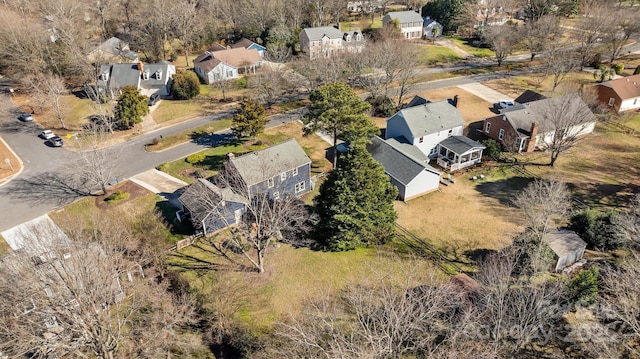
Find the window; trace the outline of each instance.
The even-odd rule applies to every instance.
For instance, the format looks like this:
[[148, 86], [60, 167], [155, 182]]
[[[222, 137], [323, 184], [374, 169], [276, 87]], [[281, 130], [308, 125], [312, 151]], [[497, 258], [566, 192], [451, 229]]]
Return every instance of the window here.
[[227, 78], [231, 78], [235, 76], [234, 75], [233, 70], [228, 70], [227, 73]]
[[448, 132], [448, 136], [452, 136], [453, 132], [453, 131], [451, 128]]
[[298, 174], [298, 168], [294, 168], [292, 172], [292, 176], [297, 176]]
[[504, 134], [504, 129], [500, 129], [498, 138], [500, 139], [498, 140], [503, 140]]
[[150, 75], [149, 71], [144, 71], [143, 74], [143, 80], [149, 80]]
[[491, 123], [489, 122], [486, 123], [485, 132], [488, 133], [490, 132]]
[[361, 41], [362, 40], [362, 36], [359, 34], [357, 35], [356, 36], [356, 41]]
[[305, 190], [305, 182], [300, 182], [295, 185], [295, 192], [297, 193]]
[[633, 104], [636, 105], [638, 101], [637, 97], [636, 100], [635, 98]]
[[274, 191], [272, 196], [274, 200], [278, 200], [280, 198], [279, 193], [278, 191]]
[[423, 143], [423, 137], [420, 137], [419, 139], [419, 143]]
[[608, 104], [609, 106], [613, 106], [615, 102], [615, 99], [614, 98], [610, 98]]
[[267, 180], [267, 184], [268, 188], [273, 188], [274, 186], [274, 180], [275, 179], [271, 178]]
[[280, 177], [281, 181], [282, 181], [286, 180], [286, 172], [282, 172], [284, 173], [281, 173]]
[[346, 42], [351, 42], [351, 37], [352, 36], [348, 35], [346, 37]]

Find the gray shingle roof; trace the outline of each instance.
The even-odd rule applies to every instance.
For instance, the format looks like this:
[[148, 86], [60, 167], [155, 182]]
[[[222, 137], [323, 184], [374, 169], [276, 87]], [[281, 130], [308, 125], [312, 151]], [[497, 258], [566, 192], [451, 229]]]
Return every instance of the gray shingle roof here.
[[418, 95], [415, 95], [411, 101], [405, 106], [407, 108], [425, 104], [430, 102], [432, 102]]
[[461, 155], [473, 149], [482, 149], [487, 148], [480, 143], [473, 140], [464, 136], [452, 136], [442, 140], [439, 144], [442, 146], [459, 155]]
[[413, 137], [416, 138], [440, 131], [449, 129], [460, 126], [464, 126], [464, 120], [458, 109], [450, 104], [447, 100], [432, 102], [403, 109], [393, 116], [399, 116], [403, 118], [407, 124]]
[[402, 11], [398, 12], [390, 12], [385, 15], [390, 17], [390, 19], [398, 19], [398, 20], [401, 24], [403, 23], [418, 22], [422, 23], [423, 19], [420, 14], [414, 11]]
[[[202, 69], [204, 73], [208, 73], [222, 62], [218, 59], [214, 58], [213, 53], [206, 51], [193, 60], [194, 65]], [[218, 50], [221, 51], [223, 50]]]
[[138, 68], [138, 64], [122, 64], [102, 65], [99, 73], [109, 72], [109, 77], [106, 82], [100, 78], [98, 81], [98, 86], [106, 87], [108, 82], [110, 88], [120, 88], [129, 85], [136, 87], [145, 87], [147, 88], [163, 86], [167, 84], [169, 75], [174, 73], [173, 66], [165, 63], [143, 64], [143, 72], [149, 72], [149, 79], [144, 79], [141, 72]]
[[334, 26], [327, 26], [323, 27], [318, 27], [306, 28], [301, 31], [306, 34], [310, 41], [320, 41], [325, 35], [332, 39], [342, 39], [343, 33]]
[[428, 171], [440, 175], [440, 172], [432, 167], [421, 162], [408, 155], [399, 149], [393, 146], [381, 138], [377, 136], [372, 139], [372, 143], [367, 146], [368, 151], [371, 153], [375, 160], [381, 164], [387, 174], [402, 184], [408, 184], [423, 171]]
[[229, 188], [220, 188], [206, 179], [199, 178], [197, 182], [188, 186], [178, 199], [190, 212], [195, 221], [200, 222], [209, 215], [211, 211], [215, 209], [222, 200], [231, 202], [246, 203], [245, 199], [235, 193]]
[[579, 117], [577, 122], [570, 121], [574, 125], [581, 123], [585, 123], [596, 122], [596, 118], [581, 98], [576, 94], [571, 94], [567, 95], [543, 99], [526, 103], [506, 109], [502, 112], [515, 129], [519, 132], [528, 134], [534, 121], [539, 124], [538, 133], [546, 133], [554, 130], [554, 125], [551, 121], [545, 120], [545, 115], [555, 110], [560, 109], [566, 114], [575, 114]]
[[551, 231], [543, 236], [543, 240], [545, 241], [558, 257], [563, 258], [568, 254], [583, 250], [586, 248], [586, 244], [574, 231], [556, 229]]
[[311, 163], [311, 161], [297, 141], [292, 139], [268, 148], [239, 156], [230, 158], [231, 163], [239, 173], [242, 178], [248, 186], [254, 185], [260, 183], [281, 173]]
[[531, 90], [526, 90], [513, 101], [521, 104], [539, 100], [547, 98], [546, 97], [546, 96]]

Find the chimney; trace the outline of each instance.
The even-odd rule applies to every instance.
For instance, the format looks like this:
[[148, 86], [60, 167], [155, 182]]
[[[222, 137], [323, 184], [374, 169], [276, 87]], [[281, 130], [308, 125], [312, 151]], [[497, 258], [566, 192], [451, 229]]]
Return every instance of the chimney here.
[[143, 64], [142, 62], [138, 62], [137, 65], [137, 67], [141, 74], [143, 71]]
[[337, 29], [341, 32], [342, 32], [342, 26], [340, 22], [338, 21], [337, 25]]
[[457, 108], [459, 97], [458, 95], [454, 95], [452, 103], [453, 106]]
[[536, 137], [538, 133], [538, 130], [539, 126], [537, 122], [533, 122], [531, 126], [530, 137], [529, 141], [526, 148], [525, 152], [533, 152], [535, 148], [536, 141]]
[[227, 155], [227, 158], [230, 160], [235, 158], [235, 155], [233, 153], [229, 152]]

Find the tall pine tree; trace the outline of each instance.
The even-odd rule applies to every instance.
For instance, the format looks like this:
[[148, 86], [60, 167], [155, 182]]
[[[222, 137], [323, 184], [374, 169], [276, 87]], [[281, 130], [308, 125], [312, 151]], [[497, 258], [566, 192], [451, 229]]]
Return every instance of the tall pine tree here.
[[237, 138], [241, 138], [247, 136], [254, 138], [265, 130], [266, 125], [268, 121], [266, 115], [264, 107], [259, 103], [258, 103], [250, 98], [242, 101], [236, 109], [232, 121], [232, 132]]
[[347, 154], [339, 158], [338, 165], [329, 175], [326, 181], [321, 185], [319, 194], [315, 200], [315, 209], [319, 217], [319, 221], [315, 228], [315, 232], [319, 247], [326, 250], [337, 251], [350, 250], [360, 246], [384, 243], [394, 234], [394, 223], [397, 217], [392, 201], [397, 197], [398, 191], [390, 182], [381, 165], [377, 163], [366, 149], [364, 141], [359, 141], [354, 143]]

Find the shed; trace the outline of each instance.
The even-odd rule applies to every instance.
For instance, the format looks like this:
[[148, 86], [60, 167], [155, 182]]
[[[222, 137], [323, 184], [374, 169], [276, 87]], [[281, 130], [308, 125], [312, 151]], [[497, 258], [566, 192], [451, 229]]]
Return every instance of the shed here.
[[574, 231], [559, 229], [555, 229], [544, 235], [543, 239], [553, 251], [558, 258], [555, 267], [555, 271], [559, 271], [566, 267], [571, 265], [581, 259], [586, 248], [586, 244]]

